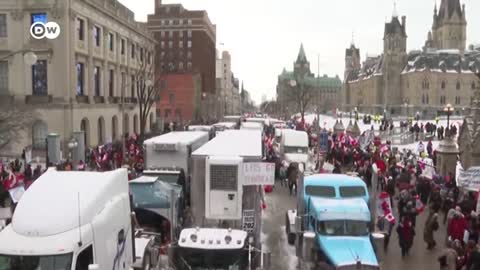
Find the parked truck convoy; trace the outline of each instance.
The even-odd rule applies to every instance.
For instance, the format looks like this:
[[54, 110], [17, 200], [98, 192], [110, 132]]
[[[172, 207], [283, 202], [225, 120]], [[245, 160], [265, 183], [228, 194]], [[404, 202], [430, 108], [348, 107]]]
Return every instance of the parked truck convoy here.
[[[133, 240], [137, 230], [132, 224], [131, 200], [129, 194], [127, 170], [123, 169], [107, 172], [61, 172], [51, 168], [38, 179], [30, 187], [23, 195], [16, 208], [11, 223], [5, 229], [0, 232], [0, 269], [12, 270], [17, 269], [53, 269], [57, 270], [118, 269], [132, 269], [138, 254], [136, 250], [145, 252], [139, 257], [150, 258], [149, 248], [152, 239], [144, 237]], [[149, 269], [150, 263], [138, 263], [138, 268]]]
[[[320, 174], [304, 177], [299, 182], [299, 194], [296, 210], [289, 210], [286, 215], [286, 231], [289, 244], [293, 244], [297, 241], [297, 254], [305, 264], [303, 269], [308, 269], [307, 265], [327, 264], [337, 269], [379, 269], [379, 258], [377, 258], [375, 245], [379, 241], [373, 237], [382, 237], [370, 231], [372, 219], [370, 211], [370, 199], [366, 185], [360, 178], [344, 175]], [[360, 266], [362, 268], [351, 268]]]

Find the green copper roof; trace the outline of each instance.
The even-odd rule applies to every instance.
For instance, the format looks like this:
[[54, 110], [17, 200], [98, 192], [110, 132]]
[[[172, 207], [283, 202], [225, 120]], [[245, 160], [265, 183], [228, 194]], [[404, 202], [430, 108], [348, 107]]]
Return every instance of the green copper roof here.
[[303, 44], [302, 42], [300, 49], [297, 59], [297, 62], [307, 62], [307, 60], [303, 45]]
[[[338, 76], [336, 77], [329, 77], [326, 75], [322, 76], [324, 77], [305, 77], [305, 78], [301, 80], [307, 85], [312, 87], [331, 88], [341, 88], [342, 86], [342, 82]], [[279, 75], [279, 80], [282, 81], [288, 80], [289, 81], [295, 79], [294, 74], [293, 72], [288, 72], [284, 70], [280, 76]]]

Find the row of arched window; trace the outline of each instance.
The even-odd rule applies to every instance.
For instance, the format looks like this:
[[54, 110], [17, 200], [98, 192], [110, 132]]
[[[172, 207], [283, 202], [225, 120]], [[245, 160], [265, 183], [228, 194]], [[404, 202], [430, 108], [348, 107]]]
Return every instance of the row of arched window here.
[[[422, 83], [422, 89], [427, 90], [425, 89], [430, 89], [430, 83], [428, 80], [424, 80]], [[442, 81], [441, 84], [441, 90], [446, 89], [447, 85], [447, 83], [446, 81]], [[471, 90], [475, 90], [477, 86], [477, 85], [475, 81], [472, 81], [471, 84]], [[460, 90], [461, 88], [461, 83], [462, 82], [458, 81], [456, 83], [456, 90]]]
[[[421, 98], [422, 105], [423, 104], [429, 104], [429, 95], [427, 94], [423, 94]], [[441, 105], [445, 105], [446, 103], [446, 97], [444, 96], [440, 96], [440, 103]], [[456, 96], [455, 99], [455, 103], [456, 105], [460, 105], [461, 103], [461, 98], [460, 96]]]
[[[34, 121], [32, 128], [32, 147], [35, 149], [45, 149], [46, 145], [46, 139], [48, 135], [48, 124], [41, 120]], [[97, 121], [97, 127], [98, 145], [101, 145], [107, 143], [106, 139], [105, 122], [104, 118], [100, 116]], [[80, 130], [85, 133], [85, 144], [90, 147], [90, 124], [89, 119], [83, 118], [80, 124]], [[120, 134], [118, 130], [118, 120], [117, 116], [113, 116], [112, 119], [111, 134], [111, 138], [113, 142], [121, 138]], [[139, 116], [136, 113], [133, 117], [133, 132], [138, 134], [140, 130]], [[124, 129], [123, 133], [128, 133], [130, 129], [129, 126], [129, 115], [125, 113], [124, 122], [123, 129]], [[154, 118], [153, 113], [150, 113], [149, 122], [150, 126], [150, 130], [154, 130]]]

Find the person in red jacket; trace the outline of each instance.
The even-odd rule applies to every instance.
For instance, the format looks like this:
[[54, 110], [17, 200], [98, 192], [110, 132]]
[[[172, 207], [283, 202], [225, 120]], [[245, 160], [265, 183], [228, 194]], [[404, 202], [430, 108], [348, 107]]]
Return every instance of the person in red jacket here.
[[452, 241], [456, 240], [463, 241], [464, 235], [465, 230], [468, 228], [468, 224], [466, 218], [460, 212], [456, 212], [448, 227], [448, 234], [451, 238]]

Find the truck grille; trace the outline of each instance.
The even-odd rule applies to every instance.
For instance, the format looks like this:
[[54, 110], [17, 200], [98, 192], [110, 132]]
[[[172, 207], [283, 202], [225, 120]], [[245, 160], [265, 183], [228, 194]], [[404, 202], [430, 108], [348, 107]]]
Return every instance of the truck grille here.
[[343, 266], [336, 268], [338, 270], [377, 270], [381, 269], [377, 266], [365, 265], [347, 265]]
[[237, 191], [238, 187], [238, 165], [210, 165], [210, 189], [212, 190], [233, 191]]

